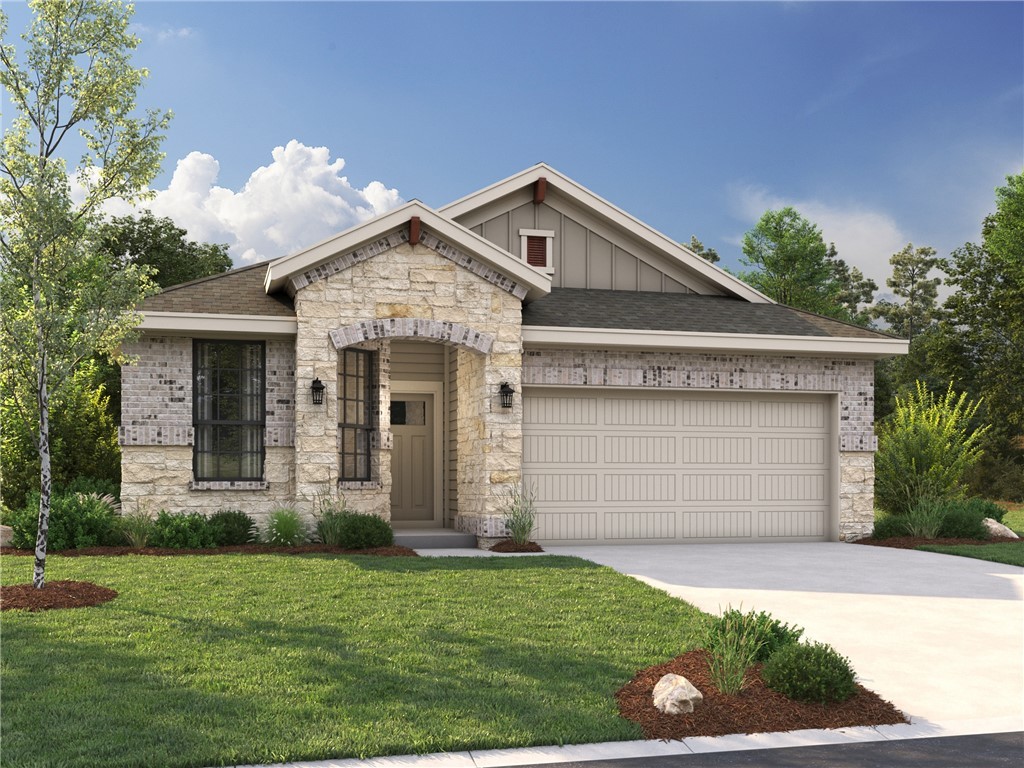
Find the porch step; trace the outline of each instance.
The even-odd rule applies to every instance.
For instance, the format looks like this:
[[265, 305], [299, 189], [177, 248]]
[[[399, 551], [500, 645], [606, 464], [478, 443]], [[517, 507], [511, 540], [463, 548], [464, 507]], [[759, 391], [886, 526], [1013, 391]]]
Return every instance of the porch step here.
[[394, 533], [394, 544], [419, 549], [477, 548], [476, 535], [461, 532], [450, 529], [396, 529]]

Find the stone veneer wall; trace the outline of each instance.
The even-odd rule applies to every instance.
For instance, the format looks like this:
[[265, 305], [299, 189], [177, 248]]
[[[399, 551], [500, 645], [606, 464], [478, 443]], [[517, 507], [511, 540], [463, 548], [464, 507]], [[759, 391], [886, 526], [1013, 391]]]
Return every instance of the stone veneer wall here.
[[137, 359], [135, 364], [122, 367], [122, 420], [118, 435], [122, 453], [122, 501], [127, 512], [143, 507], [154, 513], [160, 510], [211, 513], [221, 509], [240, 509], [262, 523], [267, 514], [277, 506], [291, 503], [294, 496], [294, 407], [295, 395], [294, 356], [292, 341], [278, 339], [266, 341], [266, 412], [264, 481], [194, 483], [192, 473], [192, 447], [194, 439], [192, 423], [192, 338], [179, 336], [147, 336], [125, 347], [125, 352]]
[[[508, 285], [482, 270], [469, 268], [431, 245], [401, 243], [357, 261], [347, 260], [335, 269], [305, 276], [294, 298], [299, 329], [296, 344], [296, 375], [300, 388], [317, 376], [327, 385], [324, 405], [316, 406], [300, 396], [296, 405], [296, 449], [301, 458], [296, 467], [296, 498], [299, 509], [310, 509], [317, 495], [326, 491], [342, 493], [350, 508], [390, 518], [390, 454], [392, 443], [389, 419], [389, 339], [400, 338], [448, 344], [459, 348], [457, 467], [460, 516], [476, 516], [497, 510], [503, 486], [518, 481], [521, 463], [521, 397], [516, 408], [502, 412], [496, 391], [503, 380], [520, 390], [521, 332], [521, 302], [516, 285]], [[381, 352], [379, 429], [374, 444], [374, 474], [369, 483], [339, 483], [337, 451], [337, 350], [349, 346], [374, 345]]]
[[873, 431], [874, 397], [874, 365], [872, 361], [784, 356], [603, 350], [542, 349], [525, 351], [523, 361], [522, 384], [681, 389], [784, 391], [816, 393], [839, 393], [839, 536], [841, 540], [852, 540], [869, 535], [873, 527], [873, 455], [878, 443]]

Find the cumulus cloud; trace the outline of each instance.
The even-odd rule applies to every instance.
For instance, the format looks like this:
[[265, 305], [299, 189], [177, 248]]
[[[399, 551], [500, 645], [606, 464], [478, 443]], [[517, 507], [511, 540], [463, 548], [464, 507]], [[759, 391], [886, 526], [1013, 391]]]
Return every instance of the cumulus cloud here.
[[171, 27], [167, 26], [159, 27], [155, 27], [135, 22], [129, 24], [129, 31], [141, 38], [146, 39], [154, 39], [160, 42], [165, 42], [173, 40], [181, 40], [190, 38], [195, 35], [195, 29], [188, 27]]
[[[147, 206], [155, 215], [170, 218], [187, 231], [192, 239], [205, 242], [227, 243], [235, 263], [240, 265], [282, 256], [302, 249], [386, 211], [404, 202], [397, 190], [388, 188], [379, 181], [372, 181], [362, 188], [353, 185], [343, 173], [345, 159], [332, 160], [327, 147], [309, 147], [293, 139], [285, 146], [273, 149], [271, 163], [254, 171], [239, 191], [216, 185], [220, 169], [218, 161], [209, 154], [194, 151], [179, 161], [168, 187], [157, 191]], [[124, 205], [108, 207], [110, 214], [123, 215]]]
[[886, 292], [885, 281], [891, 274], [889, 258], [912, 240], [887, 213], [859, 205], [843, 206], [812, 199], [806, 200], [787, 198], [774, 194], [762, 187], [738, 184], [732, 188], [730, 194], [736, 216], [755, 223], [765, 211], [790, 206], [819, 227], [826, 243], [835, 243], [839, 256], [850, 265], [859, 269], [878, 284], [881, 294]]

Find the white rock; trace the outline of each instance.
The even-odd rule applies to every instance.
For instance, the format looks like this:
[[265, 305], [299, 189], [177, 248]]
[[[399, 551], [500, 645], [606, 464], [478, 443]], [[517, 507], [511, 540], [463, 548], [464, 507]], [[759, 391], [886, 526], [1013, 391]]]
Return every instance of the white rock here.
[[703, 694], [688, 681], [685, 677], [673, 674], [667, 674], [659, 680], [653, 690], [653, 703], [658, 710], [667, 714], [680, 714], [693, 712], [695, 708], [701, 705], [703, 701]]
[[13, 530], [10, 526], [0, 525], [0, 547], [10, 546], [13, 540]]
[[1006, 526], [991, 518], [985, 518], [983, 521], [988, 531], [990, 536], [994, 536], [1014, 538], [1020, 538], [1016, 533]]

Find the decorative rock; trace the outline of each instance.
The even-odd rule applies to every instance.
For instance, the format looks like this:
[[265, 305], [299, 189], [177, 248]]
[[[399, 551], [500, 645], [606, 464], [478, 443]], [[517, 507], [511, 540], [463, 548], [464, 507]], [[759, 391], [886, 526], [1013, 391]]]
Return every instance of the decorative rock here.
[[653, 690], [653, 704], [660, 711], [667, 714], [682, 714], [692, 712], [703, 703], [703, 694], [684, 677], [674, 674], [667, 674], [658, 681]]
[[10, 526], [0, 525], [0, 547], [6, 547], [11, 545], [13, 540], [13, 530]]
[[985, 518], [983, 522], [991, 537], [1020, 538], [1015, 532], [1006, 526], [991, 518]]

